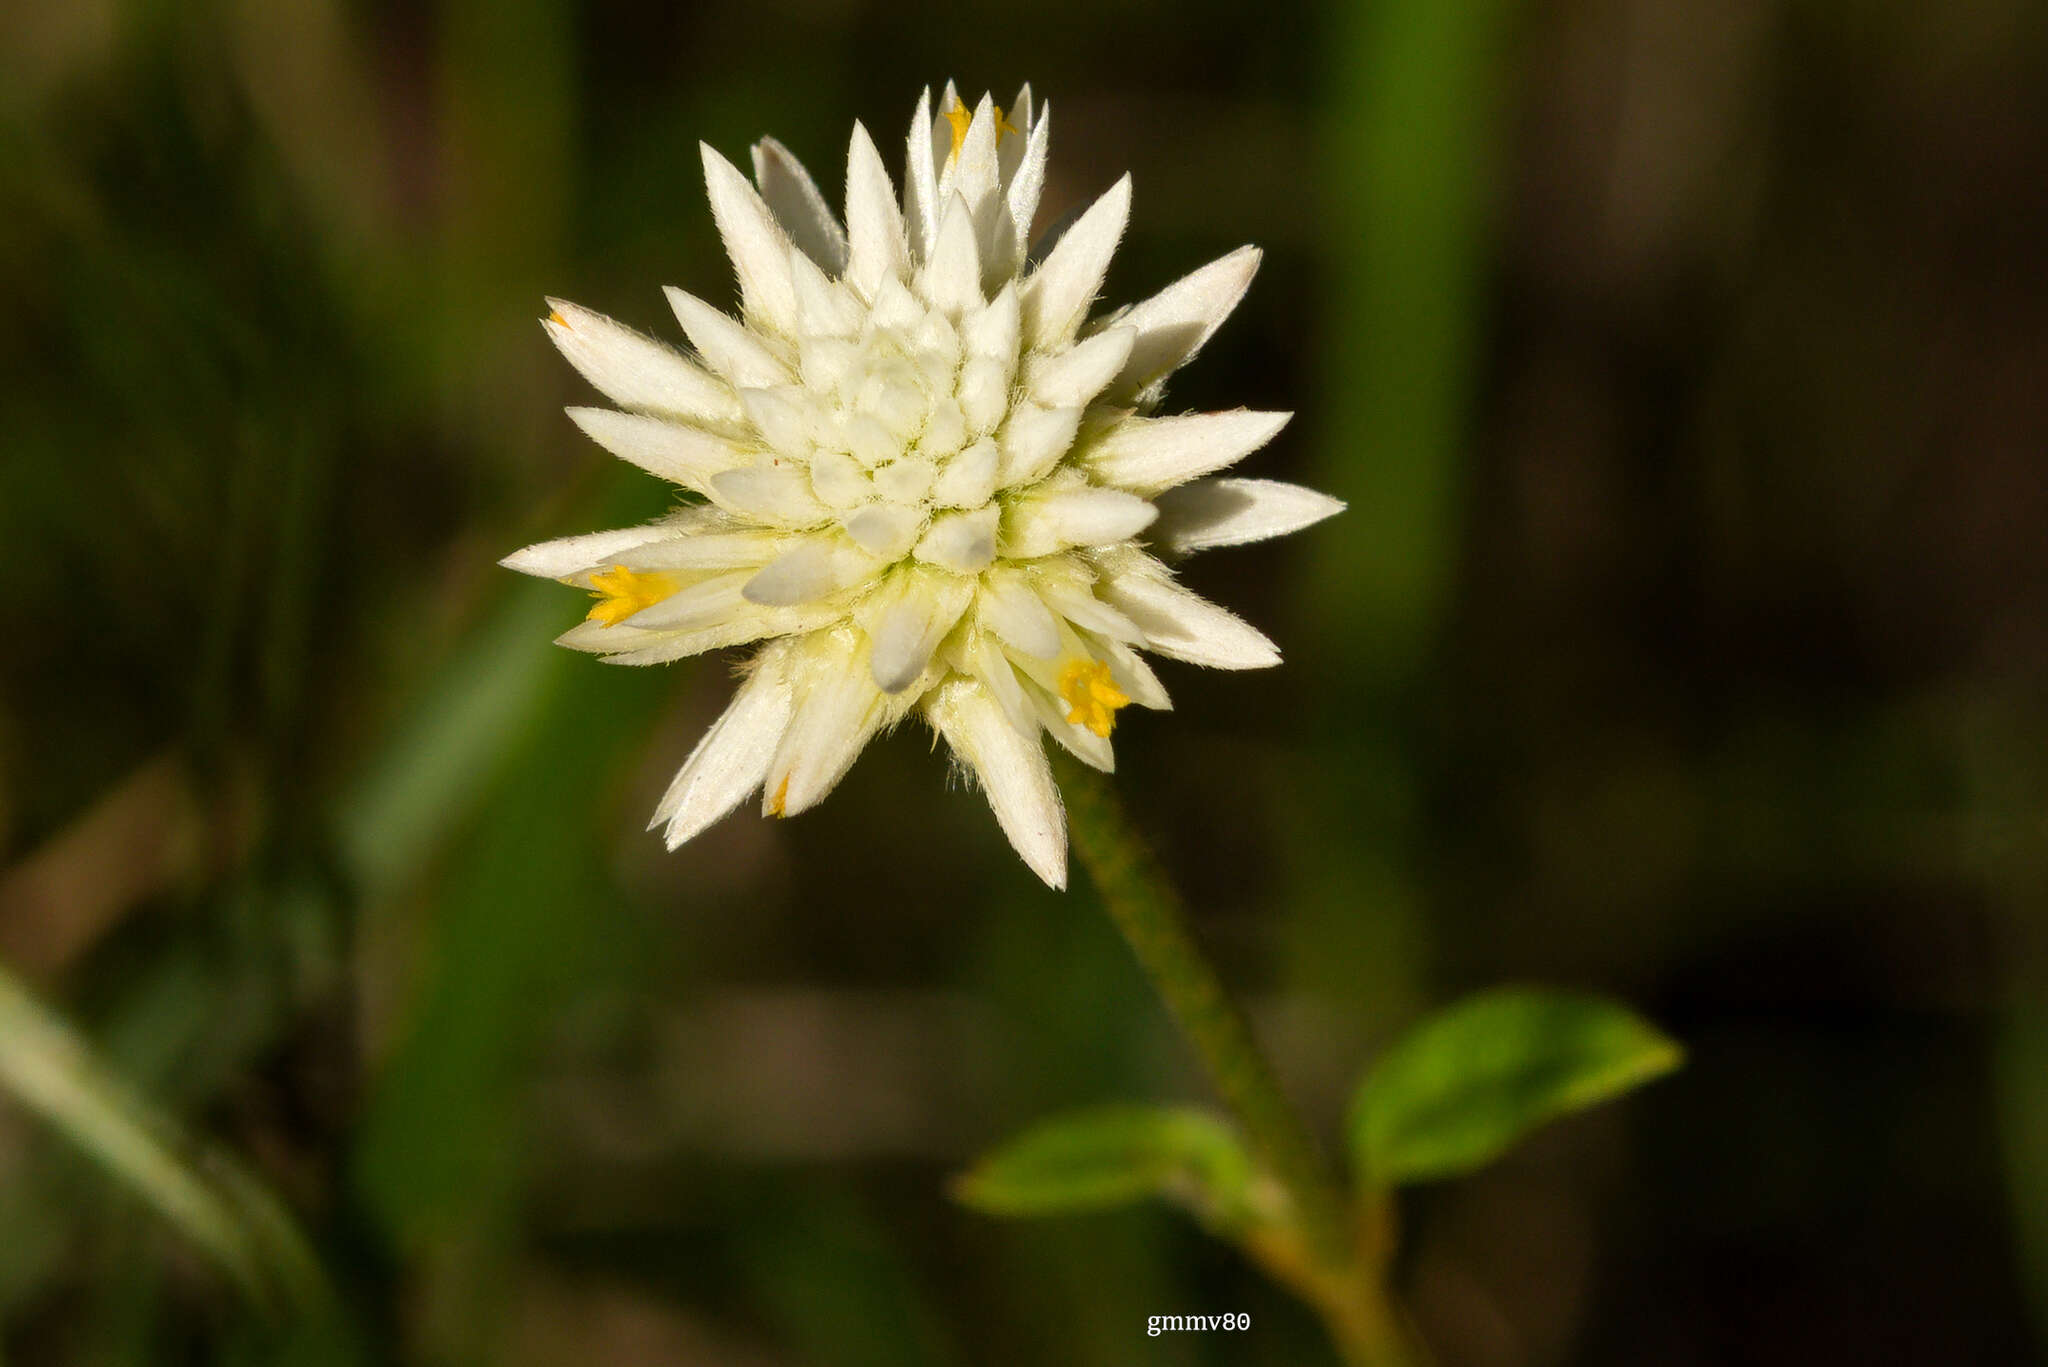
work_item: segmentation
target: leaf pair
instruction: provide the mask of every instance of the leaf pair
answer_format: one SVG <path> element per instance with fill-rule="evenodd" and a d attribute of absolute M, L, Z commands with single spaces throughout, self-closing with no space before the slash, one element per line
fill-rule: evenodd
<path fill-rule="evenodd" d="M 1543 1123 L 1613 1098 L 1679 1067 L 1683 1054 L 1678 1044 L 1626 1008 L 1591 996 L 1531 989 L 1503 989 L 1468 998 L 1423 1021 L 1389 1048 L 1361 1082 L 1351 1110 L 1350 1155 L 1360 1188 L 1379 1189 L 1461 1175 L 1491 1162 Z M 1114 1105 L 1045 1121 L 982 1159 L 955 1184 L 955 1195 L 970 1207 L 999 1216 L 1034 1216 L 1100 1210 L 1155 1197 L 1186 1207 L 1213 1230 L 1228 1235 L 1284 1214 L 1276 1184 L 1264 1180 L 1234 1131 L 1205 1111 Z"/>

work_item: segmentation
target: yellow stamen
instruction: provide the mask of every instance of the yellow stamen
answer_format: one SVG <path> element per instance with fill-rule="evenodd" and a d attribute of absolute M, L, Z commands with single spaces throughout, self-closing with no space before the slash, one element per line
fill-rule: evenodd
<path fill-rule="evenodd" d="M 944 111 L 944 115 L 952 125 L 952 143 L 951 156 L 957 157 L 963 146 L 971 126 L 972 114 L 966 105 L 956 99 L 952 107 Z"/>
<path fill-rule="evenodd" d="M 951 124 L 952 138 L 951 156 L 957 158 L 969 133 L 973 118 L 972 110 L 956 98 L 955 103 L 943 113 Z M 1005 131 L 1021 136 L 1021 130 L 1009 122 L 1000 106 L 994 106 L 993 111 L 998 142 Z"/>
<path fill-rule="evenodd" d="M 638 572 L 616 564 L 611 570 L 591 574 L 590 581 L 595 591 L 592 596 L 600 600 L 588 612 L 587 619 L 601 622 L 607 627 L 616 625 L 630 616 L 667 598 L 677 591 L 678 585 L 669 575 L 657 572 Z"/>
<path fill-rule="evenodd" d="M 1114 713 L 1132 700 L 1116 686 L 1106 665 L 1098 660 L 1078 658 L 1069 661 L 1062 670 L 1059 681 L 1060 696 L 1071 708 L 1066 719 L 1069 723 L 1081 725 L 1100 737 L 1108 738 L 1115 724 Z"/>
<path fill-rule="evenodd" d="M 785 774 L 767 808 L 767 815 L 780 818 L 784 816 L 788 789 L 790 782 L 790 775 Z"/>
<path fill-rule="evenodd" d="M 551 310 L 549 317 L 549 321 L 557 325 L 564 327 L 569 327 L 568 321 L 556 310 Z"/>

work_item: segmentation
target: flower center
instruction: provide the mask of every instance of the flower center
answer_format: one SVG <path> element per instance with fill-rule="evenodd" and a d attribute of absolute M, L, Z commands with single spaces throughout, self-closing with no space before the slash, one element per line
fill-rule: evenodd
<path fill-rule="evenodd" d="M 1015 304 L 1009 305 L 1010 329 L 982 338 L 973 320 L 926 304 L 892 281 L 858 327 L 846 335 L 805 337 L 798 343 L 800 384 L 742 393 L 751 415 L 775 458 L 808 476 L 809 492 L 857 547 L 886 565 L 912 558 L 961 574 L 976 574 L 993 561 L 1000 511 L 994 502 L 1003 462 L 996 433 L 1010 412 L 1016 364 Z"/>

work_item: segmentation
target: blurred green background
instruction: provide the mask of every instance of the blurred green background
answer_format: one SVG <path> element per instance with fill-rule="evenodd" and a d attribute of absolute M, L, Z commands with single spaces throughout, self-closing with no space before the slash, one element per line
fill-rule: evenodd
<path fill-rule="evenodd" d="M 893 168 L 920 87 L 1034 88 L 1054 106 L 1047 222 L 1131 170 L 1136 208 L 1108 297 L 1134 300 L 1246 240 L 1268 250 L 1254 290 L 1169 403 L 1297 409 L 1297 422 L 1246 473 L 1301 479 L 1350 500 L 1349 514 L 1289 542 L 1197 559 L 1189 579 L 1271 631 L 1289 663 L 1258 676 L 1164 670 L 1179 709 L 1120 729 L 1121 784 L 1195 903 L 1200 931 L 1326 1137 L 1362 1062 L 1426 1006 L 1498 981 L 1540 980 L 1618 994 L 1687 1041 L 1691 1067 L 1623 1105 L 1552 1128 L 1488 1174 L 1410 1198 L 1400 1281 L 1444 1365 L 2014 1362 L 2042 1359 L 2048 1302 L 2048 11 L 2026 0 L 1381 0 L 914 8 L 857 0 L 655 3 L 14 0 L 0 18 L 0 772 L 0 962 L 89 1038 L 103 1067 L 190 1128 L 177 1150 L 207 1174 L 251 1170 L 297 1214 L 341 1305 L 311 1332 L 264 1312 L 63 1129 L 0 1096 L 0 1357 L 17 1367 L 153 1363 L 1294 1364 L 1329 1360 L 1312 1319 L 1165 1211 L 1003 1225 L 951 1205 L 945 1176 L 1042 1113 L 1098 1100 L 1206 1098 L 1203 1082 L 1087 891 L 1047 893 L 916 733 L 876 745 L 822 809 L 788 824 L 736 816 L 672 857 L 641 826 L 729 686 L 729 660 L 629 672 L 548 645 L 584 604 L 493 564 L 525 542 L 651 515 L 667 495 L 581 439 L 558 410 L 589 397 L 534 323 L 555 293 L 672 337 L 658 285 L 732 297 L 696 169 L 699 137 L 733 155 L 772 131 L 836 194 L 852 119 L 874 130 Z M 1147 1314 L 1250 1312 L 1252 1333 L 1145 1337 Z"/>

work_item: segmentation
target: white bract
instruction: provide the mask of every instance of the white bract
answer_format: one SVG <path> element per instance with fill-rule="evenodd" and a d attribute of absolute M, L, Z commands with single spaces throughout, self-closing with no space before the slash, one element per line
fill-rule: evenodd
<path fill-rule="evenodd" d="M 739 320 L 676 288 L 667 294 L 694 353 L 684 353 L 588 310 L 552 300 L 548 336 L 616 409 L 572 408 L 569 415 L 600 446 L 694 495 L 692 503 L 649 525 L 540 543 L 506 558 L 507 567 L 586 588 L 599 601 L 560 643 L 639 665 L 762 641 L 732 702 L 683 766 L 654 815 L 674 849 L 759 789 L 767 815 L 794 815 L 826 797 L 871 738 L 917 711 L 979 781 L 1007 838 L 1047 884 L 1065 885 L 1065 822 L 1039 733 L 1107 771 L 1117 709 L 1170 705 L 1139 650 L 1230 670 L 1275 664 L 1279 652 L 1258 630 L 1179 585 L 1159 557 L 1284 535 L 1339 511 L 1338 501 L 1290 484 L 1212 476 L 1272 439 L 1290 415 L 1247 411 L 1155 417 L 1165 377 L 1193 356 L 1244 295 L 1260 253 L 1243 247 L 1133 307 L 1088 319 L 1130 205 L 1126 176 L 1031 258 L 1025 246 L 1045 176 L 1049 112 L 1023 90 L 1007 114 L 986 96 L 969 112 L 949 85 L 935 114 L 927 91 L 912 122 L 902 203 L 866 130 L 853 128 L 843 226 L 802 166 L 773 139 L 753 147 L 753 184 L 708 145 L 702 151 L 711 208 L 739 279 Z"/>

